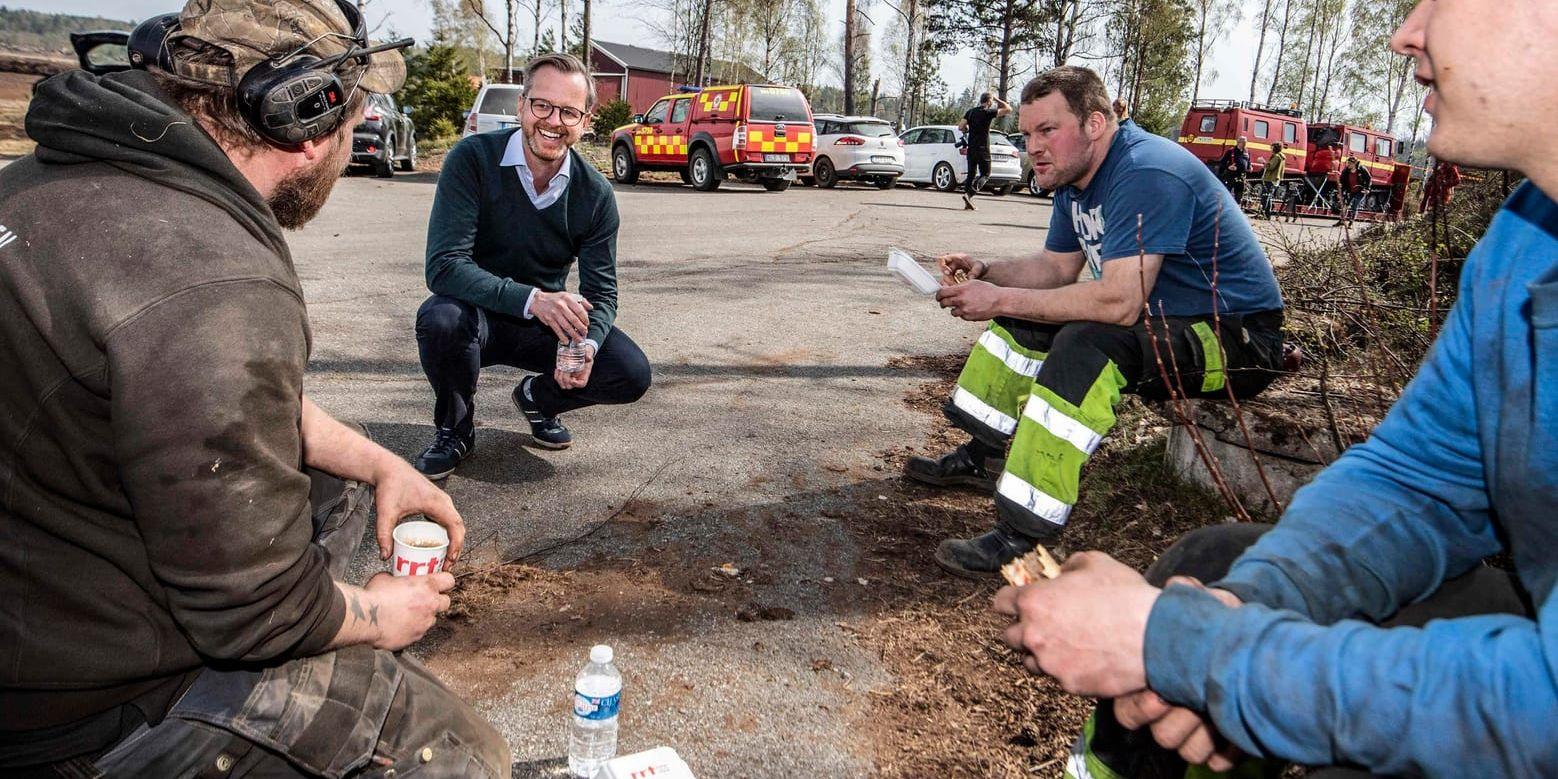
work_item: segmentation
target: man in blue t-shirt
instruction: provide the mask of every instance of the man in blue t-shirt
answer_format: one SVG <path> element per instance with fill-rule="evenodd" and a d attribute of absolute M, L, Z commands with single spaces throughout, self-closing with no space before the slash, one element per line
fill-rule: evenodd
<path fill-rule="evenodd" d="M 937 564 L 958 575 L 992 576 L 1003 563 L 1059 535 L 1075 503 L 1081 467 L 1116 421 L 1113 409 L 1123 392 L 1151 397 L 1252 395 L 1267 387 L 1282 364 L 1282 300 L 1272 269 L 1242 212 L 1205 165 L 1171 141 L 1118 122 L 1101 79 L 1087 68 L 1058 67 L 1031 80 L 1023 90 L 1019 118 L 1038 183 L 1056 192 L 1046 247 L 1036 255 L 991 263 L 957 253 L 940 258 L 945 280 L 937 300 L 955 316 L 972 321 L 992 321 L 969 357 L 945 411 L 973 440 L 939 459 L 915 458 L 905 466 L 908 476 L 938 486 L 969 485 L 994 489 L 999 521 L 994 530 L 975 538 L 945 540 L 936 551 Z"/>

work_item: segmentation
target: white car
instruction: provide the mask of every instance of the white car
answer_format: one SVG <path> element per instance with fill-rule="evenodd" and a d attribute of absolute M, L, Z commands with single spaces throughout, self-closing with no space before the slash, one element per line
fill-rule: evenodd
<path fill-rule="evenodd" d="M 865 116 L 843 116 L 832 114 L 816 114 L 814 118 L 817 136 L 814 147 L 815 153 L 810 179 L 819 187 L 831 188 L 840 180 L 852 179 L 871 182 L 880 189 L 890 189 L 904 170 L 904 150 L 890 123 L 878 118 Z"/>
<path fill-rule="evenodd" d="M 518 126 L 521 122 L 518 115 L 522 86 L 517 84 L 494 83 L 484 85 L 478 93 L 471 109 L 467 112 L 462 137 L 478 133 Z"/>
<path fill-rule="evenodd" d="M 900 135 L 905 154 L 905 172 L 899 181 L 914 184 L 918 187 L 932 186 L 941 191 L 949 192 L 960 188 L 967 171 L 967 160 L 965 150 L 957 144 L 959 133 L 956 127 L 951 125 L 932 125 L 912 128 Z M 1021 180 L 1020 154 L 1005 136 L 994 132 L 990 133 L 991 173 L 984 187 L 994 195 L 1007 195 Z"/>

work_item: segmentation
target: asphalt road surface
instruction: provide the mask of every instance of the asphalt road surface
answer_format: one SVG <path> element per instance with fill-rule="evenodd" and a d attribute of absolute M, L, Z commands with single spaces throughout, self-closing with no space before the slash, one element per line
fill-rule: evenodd
<path fill-rule="evenodd" d="M 958 250 L 989 256 L 1035 249 L 1042 244 L 1049 203 L 1023 195 L 980 199 L 977 212 L 964 212 L 958 197 L 908 188 L 795 188 L 780 194 L 737 184 L 704 194 L 682 186 L 650 184 L 618 189 L 622 226 L 619 244 L 620 327 L 640 344 L 654 365 L 655 384 L 643 401 L 628 407 L 595 407 L 565 416 L 576 443 L 563 453 L 534 449 L 508 394 L 523 373 L 506 367 L 484 370 L 476 399 L 477 451 L 446 483 L 465 516 L 476 553 L 516 555 L 575 534 L 655 474 L 657 480 L 640 494 L 650 500 L 771 501 L 785 496 L 793 473 L 812 484 L 820 463 L 859 460 L 917 426 L 901 403 L 905 374 L 886 365 L 894 356 L 951 352 L 965 347 L 980 328 L 951 319 L 929 298 L 915 293 L 884 267 L 889 245 L 929 254 Z M 414 312 L 428 295 L 423 278 L 424 232 L 436 181 L 432 175 L 343 179 L 320 218 L 290 239 L 308 301 L 315 336 L 307 391 L 336 416 L 365 423 L 381 442 L 409 458 L 431 439 L 431 392 L 419 366 L 413 331 Z"/>

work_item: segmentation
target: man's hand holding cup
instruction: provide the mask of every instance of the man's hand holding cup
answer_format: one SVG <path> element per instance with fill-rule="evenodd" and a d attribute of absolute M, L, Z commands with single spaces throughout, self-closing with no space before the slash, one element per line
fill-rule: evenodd
<path fill-rule="evenodd" d="M 455 580 L 452 574 L 441 571 L 430 575 L 396 576 L 380 573 L 371 578 L 362 589 L 367 596 L 361 606 L 365 608 L 366 616 L 375 631 L 372 645 L 378 649 L 398 651 L 420 639 L 435 623 L 438 615 L 450 607 L 451 601 L 447 593 L 454 588 Z"/>

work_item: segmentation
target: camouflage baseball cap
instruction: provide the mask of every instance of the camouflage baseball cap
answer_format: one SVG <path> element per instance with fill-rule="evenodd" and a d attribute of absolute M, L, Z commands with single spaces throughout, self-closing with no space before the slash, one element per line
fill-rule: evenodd
<path fill-rule="evenodd" d="M 236 87 L 243 75 L 260 62 L 304 54 L 324 59 L 369 46 L 359 12 L 350 0 L 188 0 L 180 15 L 180 29 L 167 40 L 175 75 L 200 82 Z M 398 90 L 405 80 L 405 63 L 399 51 L 389 50 L 341 63 L 336 69 L 344 87 L 356 86 L 370 92 L 388 94 Z"/>

